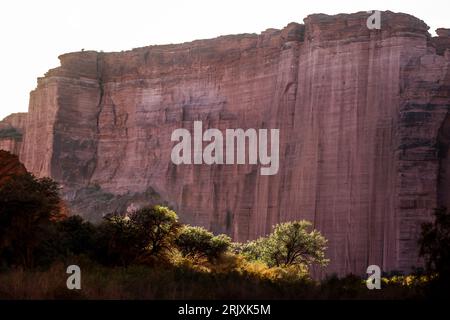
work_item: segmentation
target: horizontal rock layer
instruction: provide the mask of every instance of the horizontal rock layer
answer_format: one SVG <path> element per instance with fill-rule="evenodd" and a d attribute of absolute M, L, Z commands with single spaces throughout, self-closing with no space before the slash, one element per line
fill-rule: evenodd
<path fill-rule="evenodd" d="M 52 176 L 64 186 L 66 198 L 79 206 L 80 202 L 95 202 L 97 192 L 122 199 L 121 206 L 126 208 L 149 194 L 158 194 L 177 210 L 184 222 L 204 226 L 215 232 L 224 232 L 241 241 L 267 234 L 276 222 L 307 218 L 330 240 L 327 255 L 332 261 L 326 272 L 363 274 L 370 263 L 380 265 L 384 271 L 395 270 L 407 271 L 421 263 L 417 255 L 417 240 L 421 223 L 430 219 L 432 209 L 450 201 L 450 163 L 449 159 L 450 123 L 448 117 L 450 76 L 448 70 L 450 59 L 448 31 L 442 29 L 432 38 L 425 23 L 409 15 L 383 12 L 380 31 L 366 28 L 367 13 L 331 16 L 321 14 L 308 16 L 302 24 L 292 23 L 282 30 L 269 29 L 259 35 L 249 34 L 228 36 L 175 45 L 151 46 L 118 53 L 79 52 L 61 55 L 61 66 L 48 72 L 31 94 L 25 133 L 19 154 L 27 169 L 40 176 Z M 194 120 L 202 120 L 204 128 L 269 128 L 280 128 L 280 170 L 276 176 L 260 176 L 259 165 L 173 165 L 170 158 L 172 130 L 182 127 L 192 129 Z M 114 207 L 95 205 L 90 212 L 80 211 L 95 221 Z"/>
<path fill-rule="evenodd" d="M 22 138 L 24 134 L 26 126 L 27 113 L 14 113 L 3 119 L 0 123 L 0 150 L 6 150 L 18 155 L 20 152 L 22 144 Z"/>

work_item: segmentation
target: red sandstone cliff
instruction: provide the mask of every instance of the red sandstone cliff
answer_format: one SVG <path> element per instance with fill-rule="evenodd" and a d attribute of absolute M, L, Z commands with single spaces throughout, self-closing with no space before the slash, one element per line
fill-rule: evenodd
<path fill-rule="evenodd" d="M 311 15 L 302 24 L 292 23 L 282 30 L 269 29 L 259 35 L 251 34 L 228 36 L 176 45 L 151 46 L 118 53 L 80 52 L 61 55 L 61 67 L 49 71 L 31 94 L 26 130 L 19 155 L 29 171 L 41 176 L 49 175 L 64 185 L 67 199 L 79 202 L 93 186 L 107 195 L 121 195 L 122 205 L 128 205 L 136 194 L 143 196 L 154 190 L 176 208 L 184 222 L 202 225 L 216 232 L 226 232 L 240 241 L 268 233 L 275 222 L 308 218 L 329 240 L 330 271 L 364 273 L 369 264 L 378 264 L 385 270 L 408 270 L 418 264 L 416 242 L 421 222 L 428 220 L 433 207 L 450 202 L 450 163 L 447 159 L 450 139 L 449 88 L 450 36 L 444 28 L 432 39 L 425 23 L 409 15 L 383 12 L 381 30 L 368 30 L 366 26 L 367 13 L 331 16 Z M 170 159 L 172 130 L 180 127 L 191 128 L 194 120 L 202 120 L 205 128 L 280 128 L 280 170 L 276 176 L 260 176 L 258 165 L 174 166 Z M 107 208 L 97 205 L 90 214 L 98 218 L 114 205 Z M 94 202 L 99 196 L 83 198 Z"/>

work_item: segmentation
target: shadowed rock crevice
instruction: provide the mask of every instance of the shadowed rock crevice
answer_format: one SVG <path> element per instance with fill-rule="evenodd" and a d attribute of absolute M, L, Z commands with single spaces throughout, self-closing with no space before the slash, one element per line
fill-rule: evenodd
<path fill-rule="evenodd" d="M 437 147 L 439 162 L 439 170 L 437 184 L 437 188 L 438 192 L 437 197 L 438 206 L 443 207 L 450 208 L 450 112 L 448 112 L 445 118 L 439 131 L 438 139 L 437 143 Z M 450 110 L 450 104 L 449 107 Z"/>

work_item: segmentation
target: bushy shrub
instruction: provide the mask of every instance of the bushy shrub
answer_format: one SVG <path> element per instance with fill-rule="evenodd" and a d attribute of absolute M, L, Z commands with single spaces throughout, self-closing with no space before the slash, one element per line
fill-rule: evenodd
<path fill-rule="evenodd" d="M 248 241 L 244 243 L 240 243 L 238 242 L 232 243 L 232 250 L 234 253 L 243 255 L 244 257 L 250 261 L 261 261 L 263 260 L 262 255 L 263 250 L 262 249 L 265 244 L 266 238 L 262 237 L 252 241 Z"/>
<path fill-rule="evenodd" d="M 91 255 L 95 244 L 95 226 L 89 222 L 84 220 L 79 216 L 71 216 L 56 223 L 56 227 L 59 237 L 60 246 L 64 249 L 66 255 L 79 255 L 83 254 L 87 255 Z"/>
<path fill-rule="evenodd" d="M 91 257 L 94 255 L 95 237 L 95 228 L 91 223 L 84 221 L 80 216 L 71 216 L 46 226 L 45 233 L 45 239 L 37 247 L 35 252 L 36 264 L 40 267 L 48 267 L 56 261 L 64 261 L 67 259 L 72 259 L 79 256 Z"/>
<path fill-rule="evenodd" d="M 178 221 L 178 217 L 175 212 L 166 207 L 157 205 L 152 207 L 146 207 L 133 212 L 129 217 L 131 222 L 136 226 L 141 242 L 141 246 L 146 249 L 149 255 L 156 256 L 164 255 L 165 253 L 173 251 L 174 247 L 174 240 L 178 235 L 181 225 Z"/>
<path fill-rule="evenodd" d="M 134 212 L 127 216 L 114 216 L 105 218 L 105 221 L 98 227 L 96 239 L 96 252 L 95 257 L 102 263 L 108 265 L 117 265 L 126 266 L 135 263 L 142 263 L 151 258 L 159 258 L 163 259 L 167 253 L 173 251 L 174 247 L 174 240 L 178 234 L 180 226 L 176 213 L 168 208 L 160 206 L 145 207 Z"/>
<path fill-rule="evenodd" d="M 220 256 L 227 251 L 231 243 L 231 239 L 225 235 L 214 236 L 212 233 L 201 227 L 184 226 L 175 241 L 175 243 L 184 257 L 192 258 L 193 260 L 198 261 L 202 259 L 206 259 L 210 261 Z"/>
<path fill-rule="evenodd" d="M 137 226 L 128 218 L 120 216 L 113 216 L 105 219 L 97 228 L 95 243 L 96 243 L 95 252 L 95 259 L 96 259 L 103 264 L 111 266 L 119 265 L 122 266 L 128 266 L 137 260 L 141 253 L 145 248 L 140 237 L 139 230 Z"/>
<path fill-rule="evenodd" d="M 264 237 L 239 245 L 235 245 L 234 248 L 237 252 L 242 254 L 250 260 L 259 260 L 264 262 L 270 267 L 287 267 L 296 265 L 301 266 L 309 266 L 313 264 L 324 266 L 328 264 L 329 260 L 325 258 L 325 253 L 327 241 L 317 230 L 311 230 L 311 223 L 306 221 L 297 221 L 293 222 L 282 223 L 275 226 L 273 231 L 268 237 Z"/>

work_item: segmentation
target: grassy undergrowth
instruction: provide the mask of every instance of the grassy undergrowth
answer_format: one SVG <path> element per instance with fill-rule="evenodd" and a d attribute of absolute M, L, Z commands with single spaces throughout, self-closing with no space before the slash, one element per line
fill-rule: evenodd
<path fill-rule="evenodd" d="M 420 299 L 424 297 L 423 289 L 426 282 L 424 278 L 410 277 L 400 277 L 384 278 L 381 290 L 368 290 L 363 279 L 352 275 L 342 278 L 332 277 L 319 281 L 314 281 L 297 270 L 289 270 L 277 268 L 270 268 L 257 262 L 249 262 L 239 257 L 228 256 L 214 265 L 198 265 L 186 259 L 180 258 L 174 262 L 152 266 L 136 265 L 125 267 L 106 267 L 84 259 L 55 263 L 49 269 L 40 271 L 28 271 L 21 269 L 9 269 L 0 273 L 0 299 L 148 299 L 294 299 Z M 72 263 L 78 264 L 81 268 L 81 290 L 68 290 L 66 286 L 66 266 Z"/>

